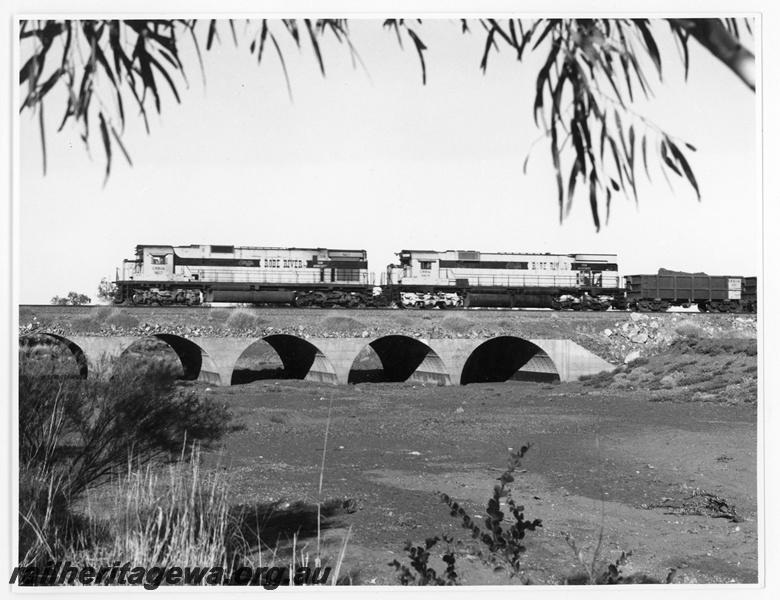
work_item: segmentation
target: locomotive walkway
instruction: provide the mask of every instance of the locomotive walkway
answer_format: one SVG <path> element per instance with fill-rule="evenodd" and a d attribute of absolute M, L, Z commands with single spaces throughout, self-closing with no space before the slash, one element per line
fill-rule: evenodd
<path fill-rule="evenodd" d="M 550 313 L 414 311 L 364 311 L 285 309 L 272 310 L 260 309 L 204 308 L 200 309 L 20 306 L 20 331 L 48 335 L 64 343 L 77 359 L 83 377 L 94 373 L 103 358 L 118 358 L 136 342 L 153 337 L 168 344 L 180 358 L 187 379 L 197 379 L 218 385 L 232 385 L 241 359 L 260 340 L 275 350 L 288 377 L 341 384 L 347 384 L 360 356 L 369 347 L 377 354 L 387 380 L 421 382 L 449 385 L 517 379 L 568 381 L 616 367 L 570 339 L 590 317 L 559 317 Z M 235 317 L 241 317 L 245 322 L 237 326 Z M 604 315 L 613 324 L 615 317 Z"/>

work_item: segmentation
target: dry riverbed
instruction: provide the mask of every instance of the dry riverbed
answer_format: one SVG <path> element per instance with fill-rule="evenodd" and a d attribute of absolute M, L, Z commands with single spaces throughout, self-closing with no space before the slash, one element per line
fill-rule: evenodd
<path fill-rule="evenodd" d="M 328 503 L 324 552 L 333 561 L 350 526 L 351 530 L 342 574 L 361 586 L 399 583 L 391 560 L 410 563 L 403 550 L 405 539 L 420 545 L 429 536 L 445 534 L 455 537 L 456 569 L 465 585 L 516 583 L 505 574 L 484 566 L 477 557 L 478 547 L 437 496 L 440 490 L 462 502 L 479 523 L 497 478 L 505 467 L 509 449 L 532 443 L 513 486 L 513 498 L 525 507 L 525 519 L 541 518 L 543 526 L 526 536 L 525 571 L 535 583 L 550 584 L 584 570 L 565 540 L 567 533 L 588 558 L 603 535 L 599 556 L 605 564 L 617 560 L 622 552 L 632 552 L 623 574 L 643 573 L 662 580 L 674 568 L 676 583 L 751 583 L 757 581 L 756 403 L 748 401 L 689 401 L 681 396 L 660 400 L 647 389 L 618 389 L 581 382 L 569 384 L 501 383 L 445 387 L 420 386 L 407 383 L 363 384 L 338 387 L 300 381 L 260 381 L 224 389 L 192 383 L 213 399 L 231 405 L 246 429 L 230 437 L 220 462 L 232 472 L 236 503 L 252 508 L 274 506 L 273 528 L 264 539 L 282 551 L 268 536 L 286 542 L 296 531 L 312 553 L 317 540 L 309 503 L 316 503 L 326 426 L 329 421 L 322 496 Z M 443 572 L 440 543 L 432 552 L 431 566 Z"/>

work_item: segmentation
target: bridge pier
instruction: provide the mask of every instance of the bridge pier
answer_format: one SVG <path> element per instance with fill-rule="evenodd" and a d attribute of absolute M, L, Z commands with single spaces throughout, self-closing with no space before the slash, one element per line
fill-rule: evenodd
<path fill-rule="evenodd" d="M 253 338 L 215 338 L 200 337 L 188 340 L 200 346 L 202 363 L 198 380 L 222 386 L 231 386 L 234 367 L 239 358 L 247 348 L 258 340 Z"/>
<path fill-rule="evenodd" d="M 336 384 L 345 385 L 349 382 L 349 376 L 353 363 L 360 352 L 374 340 L 366 338 L 320 338 L 308 340 L 318 348 L 320 356 L 328 361 L 333 368 Z"/>
<path fill-rule="evenodd" d="M 102 337 L 74 336 L 67 338 L 60 336 L 53 336 L 67 344 L 75 356 L 80 365 L 86 367 L 82 372 L 82 376 L 95 377 L 98 373 L 106 376 L 110 374 L 109 361 L 118 359 L 129 346 L 141 338 L 120 336 L 114 337 Z M 76 345 L 82 353 L 81 357 L 78 352 L 66 342 L 69 341 Z"/>

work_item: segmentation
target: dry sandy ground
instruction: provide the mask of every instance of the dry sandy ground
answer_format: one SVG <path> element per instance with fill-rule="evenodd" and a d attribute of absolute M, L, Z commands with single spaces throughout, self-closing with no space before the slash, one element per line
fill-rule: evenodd
<path fill-rule="evenodd" d="M 654 401 L 650 391 L 598 388 L 582 384 L 501 383 L 446 387 L 423 386 L 406 383 L 363 384 L 338 387 L 300 381 L 257 381 L 240 387 L 210 388 L 206 394 L 233 407 L 247 429 L 229 438 L 222 461 L 234 473 L 235 501 L 251 509 L 276 506 L 263 541 L 279 550 L 295 531 L 313 553 L 317 540 L 309 503 L 317 501 L 325 431 L 329 421 L 322 498 L 331 501 L 323 537 L 325 554 L 333 561 L 351 526 L 343 572 L 356 585 L 389 585 L 399 583 L 390 561 L 410 562 L 403 549 L 405 539 L 421 545 L 428 536 L 447 534 L 456 537 L 456 568 L 464 584 L 510 584 L 518 581 L 484 566 L 475 554 L 478 548 L 435 492 L 445 492 L 463 503 L 474 517 L 482 516 L 494 483 L 505 467 L 509 449 L 532 442 L 513 487 L 513 498 L 525 507 L 526 519 L 542 519 L 543 527 L 526 535 L 525 571 L 535 583 L 549 584 L 584 570 L 563 537 L 570 534 L 589 561 L 602 535 L 599 561 L 614 562 L 623 551 L 632 552 L 623 574 L 641 572 L 663 580 L 675 568 L 675 583 L 756 583 L 758 574 L 757 468 L 756 403 Z M 737 517 L 680 514 L 679 508 L 696 504 L 695 489 L 724 499 Z M 431 566 L 441 571 L 441 543 L 432 550 Z"/>

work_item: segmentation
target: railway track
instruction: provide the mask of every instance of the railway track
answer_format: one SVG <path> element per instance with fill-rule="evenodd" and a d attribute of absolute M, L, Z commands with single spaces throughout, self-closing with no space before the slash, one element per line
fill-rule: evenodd
<path fill-rule="evenodd" d="M 201 305 L 193 306 L 171 305 L 131 305 L 133 304 L 70 306 L 39 304 L 19 305 L 20 310 L 27 308 L 42 312 L 58 313 L 62 312 L 77 313 L 81 312 L 88 313 L 99 309 L 114 308 L 131 312 L 158 311 L 171 311 L 171 314 L 184 314 L 218 310 L 246 310 L 275 312 L 286 311 L 296 314 L 304 314 L 308 312 L 317 314 L 380 313 L 414 314 L 419 313 L 473 314 L 482 313 L 505 314 L 522 314 L 596 316 L 615 314 L 641 314 L 657 316 L 666 315 L 730 315 L 755 316 L 757 313 L 745 312 L 702 312 L 696 310 L 639 311 L 614 309 L 602 310 L 563 310 L 524 308 L 474 308 L 456 307 L 443 309 L 439 308 L 360 307 L 293 307 L 282 305 L 236 306 L 219 306 Z"/>

